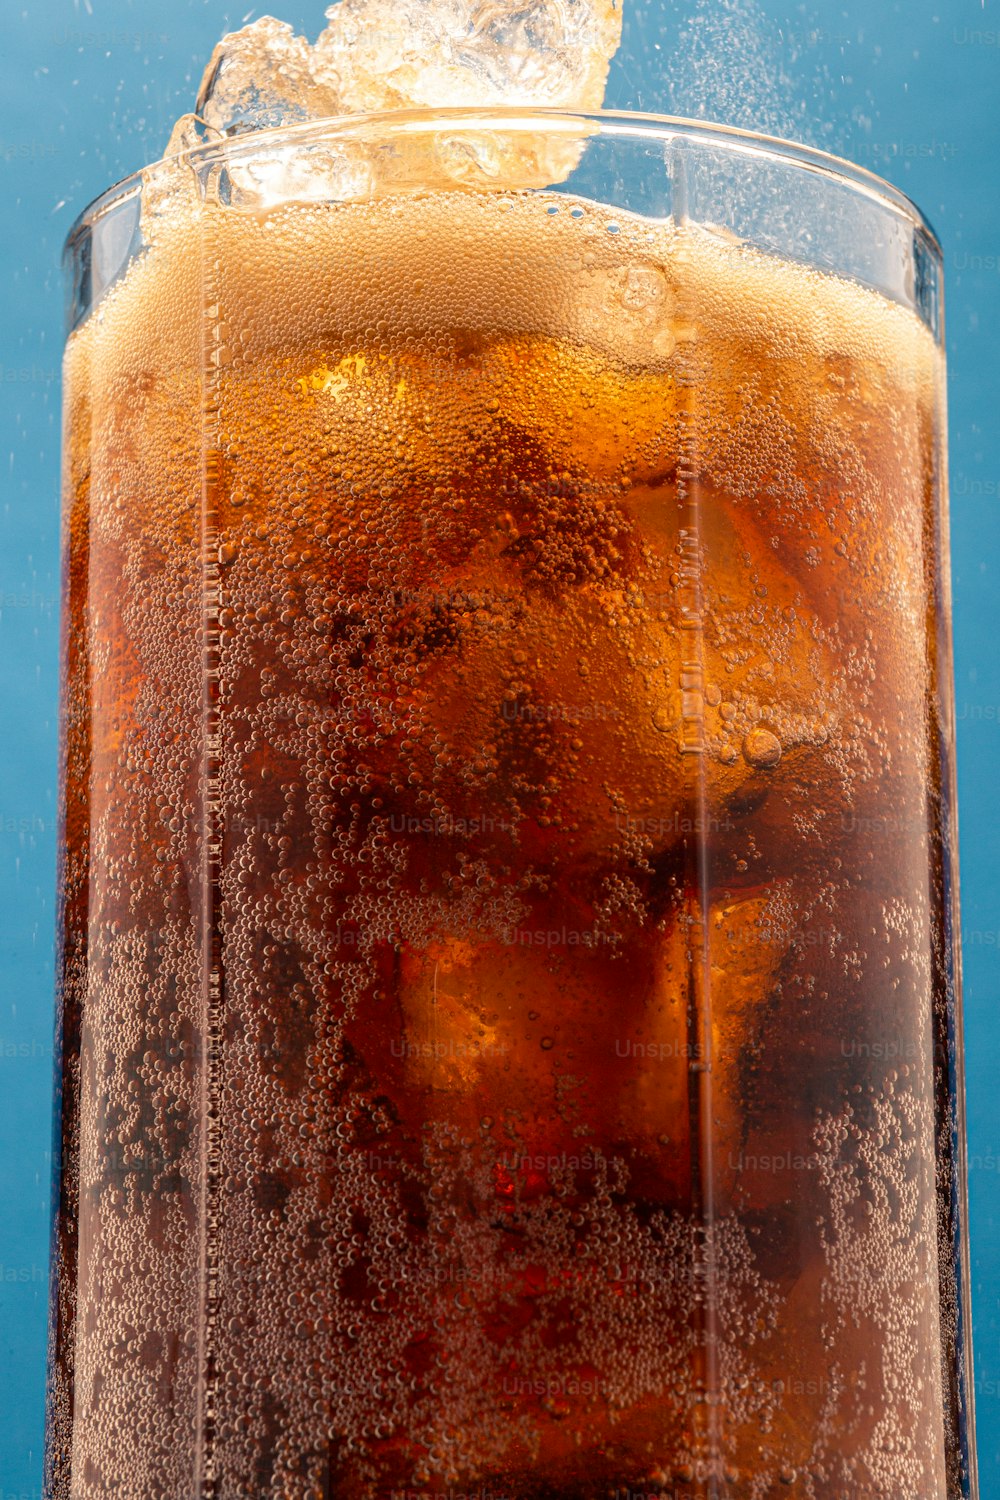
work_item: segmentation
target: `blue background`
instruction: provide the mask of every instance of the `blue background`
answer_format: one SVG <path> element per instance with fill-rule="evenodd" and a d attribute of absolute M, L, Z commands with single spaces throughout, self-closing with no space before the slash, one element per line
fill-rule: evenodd
<path fill-rule="evenodd" d="M 1000 763 L 1000 658 L 995 604 L 1000 573 L 1000 11 L 993 0 L 854 0 L 797 5 L 771 0 L 625 0 L 626 36 L 609 88 L 608 105 L 701 114 L 811 140 L 877 169 L 911 194 L 938 228 L 948 263 L 953 542 L 976 1372 L 980 1458 L 985 1500 L 1000 1496 L 1000 1116 L 995 1103 L 1000 1072 L 1000 897 L 996 784 Z M 0 729 L 0 1500 L 37 1500 L 40 1490 L 49 1172 L 58 612 L 59 361 L 62 336 L 61 242 L 75 214 L 107 184 L 161 154 L 174 118 L 190 107 L 204 63 L 222 32 L 241 25 L 247 12 L 218 0 L 33 0 L 22 8 L 7 0 L 0 32 L 0 297 L 0 702 L 6 706 Z M 313 37 L 320 28 L 322 1 L 274 0 L 279 14 Z"/>

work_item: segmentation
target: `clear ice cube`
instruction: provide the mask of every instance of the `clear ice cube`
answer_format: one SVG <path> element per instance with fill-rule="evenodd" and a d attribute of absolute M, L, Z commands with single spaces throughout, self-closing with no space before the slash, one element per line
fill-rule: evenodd
<path fill-rule="evenodd" d="M 539 106 L 589 110 L 601 107 L 609 63 L 621 37 L 621 8 L 611 0 L 529 0 L 511 4 L 498 0 L 342 0 L 327 11 L 328 25 L 315 46 L 322 75 L 337 79 L 344 109 L 353 113 L 413 107 Z"/>
<path fill-rule="evenodd" d="M 183 116 L 176 122 L 164 153 L 164 159 L 169 158 L 180 153 L 190 151 L 218 140 L 222 139 L 220 132 L 210 127 L 197 114 L 191 113 Z"/>
<path fill-rule="evenodd" d="M 216 47 L 202 80 L 195 113 L 211 128 L 228 137 L 253 131 L 342 113 L 335 77 L 318 78 L 315 69 L 316 55 L 306 39 L 295 34 L 289 25 L 267 16 L 226 37 Z"/>
<path fill-rule="evenodd" d="M 313 47 L 284 23 L 267 16 L 225 37 L 217 46 L 203 78 L 194 112 L 177 123 L 168 148 L 170 153 L 272 127 L 332 117 L 419 108 L 544 107 L 587 112 L 601 107 L 609 64 L 622 34 L 620 0 L 342 0 L 327 11 L 328 24 Z M 564 179 L 575 166 L 581 150 L 580 134 L 441 130 L 428 151 L 425 137 L 366 146 L 357 141 L 330 146 L 336 158 L 328 184 L 322 178 L 328 164 L 322 155 L 287 167 L 282 152 L 300 149 L 293 145 L 263 154 L 261 162 L 234 161 L 230 172 L 240 202 L 265 206 L 289 198 L 345 200 L 422 187 L 518 188 L 544 186 Z"/>

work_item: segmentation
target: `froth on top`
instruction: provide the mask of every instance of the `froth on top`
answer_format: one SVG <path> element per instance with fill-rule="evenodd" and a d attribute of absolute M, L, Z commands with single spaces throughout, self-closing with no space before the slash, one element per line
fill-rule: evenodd
<path fill-rule="evenodd" d="M 182 324 L 204 318 L 200 268 L 210 262 L 225 304 L 221 314 L 248 355 L 291 354 L 322 339 L 356 347 L 400 339 L 431 342 L 462 329 L 500 338 L 531 334 L 582 344 L 625 366 L 662 367 L 675 357 L 679 343 L 758 343 L 769 360 L 863 359 L 878 364 L 892 383 L 936 382 L 941 360 L 932 335 L 915 313 L 860 284 L 758 251 L 708 228 L 647 219 L 555 192 L 501 194 L 454 191 L 391 196 L 366 203 L 330 204 L 292 202 L 266 212 L 242 212 L 178 196 L 161 216 L 156 240 L 72 336 L 70 349 L 106 335 L 121 367 L 147 364 L 161 338 L 167 359 Z"/>

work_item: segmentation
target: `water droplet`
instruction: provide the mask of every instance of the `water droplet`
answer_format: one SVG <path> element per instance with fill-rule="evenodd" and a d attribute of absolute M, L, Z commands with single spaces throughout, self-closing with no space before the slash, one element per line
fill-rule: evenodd
<path fill-rule="evenodd" d="M 654 710 L 651 717 L 654 728 L 661 733 L 668 733 L 672 726 L 673 721 L 672 716 L 668 707 L 661 705 Z"/>
<path fill-rule="evenodd" d="M 543 1050 L 551 1050 L 554 1046 L 554 1038 L 547 1036 L 541 1038 L 540 1045 Z"/>

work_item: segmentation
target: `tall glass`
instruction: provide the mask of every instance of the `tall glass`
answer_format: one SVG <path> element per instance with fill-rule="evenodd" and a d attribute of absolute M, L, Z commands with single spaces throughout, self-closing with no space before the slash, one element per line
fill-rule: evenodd
<path fill-rule="evenodd" d="M 61 873 L 61 1170 L 55 1244 L 47 1494 L 54 1500 L 602 1496 L 937 1500 L 975 1494 L 969 1367 L 939 246 L 913 204 L 870 174 L 810 150 L 720 128 L 652 117 L 492 110 L 322 121 L 201 148 L 111 189 L 72 231 L 65 421 L 64 837 Z"/>

